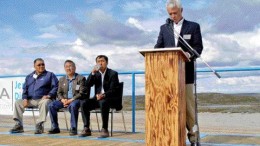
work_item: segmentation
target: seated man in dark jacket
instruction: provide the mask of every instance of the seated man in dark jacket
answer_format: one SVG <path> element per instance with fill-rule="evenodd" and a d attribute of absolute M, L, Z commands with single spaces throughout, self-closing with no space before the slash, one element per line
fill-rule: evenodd
<path fill-rule="evenodd" d="M 92 71 L 92 72 L 88 77 L 87 82 L 87 86 L 90 87 L 95 85 L 95 94 L 93 98 L 85 100 L 82 100 L 81 105 L 82 113 L 82 117 L 84 125 L 84 128 L 80 136 L 90 136 L 91 132 L 89 128 L 90 122 L 90 110 L 92 110 L 98 107 L 100 108 L 101 112 L 102 121 L 102 125 L 101 136 L 102 138 L 109 137 L 108 127 L 109 113 L 111 102 L 116 94 L 116 91 L 119 85 L 118 73 L 115 71 L 111 69 L 107 68 L 108 60 L 107 56 L 103 55 L 100 55 L 96 57 L 96 62 L 99 67 L 95 67 Z"/>
<path fill-rule="evenodd" d="M 38 122 L 36 126 L 35 134 L 40 134 L 44 132 L 43 124 L 46 120 L 46 117 L 48 113 L 48 105 L 51 101 L 51 99 L 56 97 L 58 86 L 58 80 L 56 76 L 51 72 L 45 70 L 45 67 L 44 60 L 40 58 L 38 58 L 34 60 L 34 65 L 35 71 L 30 74 L 26 77 L 25 82 L 23 88 L 22 99 L 18 100 L 15 102 L 14 113 L 13 118 L 16 123 L 16 125 L 9 131 L 12 133 L 19 133 L 24 132 L 23 127 L 23 114 L 26 107 L 38 107 L 39 109 L 39 117 Z"/>
<path fill-rule="evenodd" d="M 68 108 L 68 109 L 71 114 L 71 126 L 70 133 L 68 133 L 72 136 L 77 134 L 78 114 L 79 114 L 80 100 L 86 98 L 87 91 L 86 84 L 86 78 L 76 73 L 76 66 L 74 62 L 70 60 L 66 60 L 64 64 L 64 68 L 66 73 L 66 76 L 59 78 L 58 96 L 58 100 L 51 102 L 48 107 L 50 112 L 50 117 L 52 125 L 52 127 L 50 131 L 49 129 L 49 134 L 53 134 L 60 133 L 60 128 L 59 130 L 57 111 L 62 108 Z"/>

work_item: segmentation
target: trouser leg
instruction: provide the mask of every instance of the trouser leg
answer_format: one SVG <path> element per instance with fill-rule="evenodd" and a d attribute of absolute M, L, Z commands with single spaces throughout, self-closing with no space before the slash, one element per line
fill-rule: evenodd
<path fill-rule="evenodd" d="M 39 117 L 38 122 L 40 123 L 41 122 L 45 122 L 46 120 L 46 119 L 48 112 L 48 104 L 52 101 L 49 99 L 41 99 L 38 104 L 39 112 Z"/>
<path fill-rule="evenodd" d="M 196 134 L 194 130 L 193 132 L 193 128 L 195 124 L 195 100 L 193 91 L 194 87 L 194 84 L 186 84 L 186 125 L 188 132 L 188 137 L 190 142 L 196 142 Z"/>
<path fill-rule="evenodd" d="M 21 125 L 23 121 L 23 114 L 25 110 L 23 103 L 23 99 L 20 99 L 16 101 L 15 104 L 13 119 L 16 120 L 18 120 L 20 123 Z M 38 103 L 40 100 L 41 99 L 37 100 L 30 99 L 29 101 L 28 99 L 28 106 L 31 107 L 38 107 Z"/>
<path fill-rule="evenodd" d="M 71 103 L 70 104 L 68 107 L 69 111 L 71 115 L 71 121 L 70 119 L 71 124 L 71 128 L 76 128 L 77 130 L 78 117 L 80 104 L 80 100 L 77 99 L 75 100 Z"/>
<path fill-rule="evenodd" d="M 13 118 L 14 120 L 18 120 L 22 126 L 23 118 L 24 108 L 23 103 L 23 99 L 20 99 L 15 102 L 14 111 Z"/>
<path fill-rule="evenodd" d="M 80 101 L 81 113 L 84 126 L 85 127 L 89 128 L 90 122 L 90 113 L 87 107 L 88 103 L 88 99 L 86 100 L 82 100 Z"/>
<path fill-rule="evenodd" d="M 95 99 L 91 98 L 93 99 L 80 100 L 80 104 L 82 116 L 83 124 L 84 122 L 84 127 L 89 128 L 90 124 L 90 111 L 98 107 L 99 107 L 98 102 L 97 103 L 96 99 Z"/>
<path fill-rule="evenodd" d="M 59 128 L 58 119 L 58 115 L 57 111 L 62 108 L 63 108 L 63 103 L 60 101 L 55 101 L 51 102 L 48 106 L 48 109 L 50 113 L 50 117 L 52 125 L 52 128 Z"/>
<path fill-rule="evenodd" d="M 102 124 L 102 128 L 107 129 L 108 129 L 109 112 L 110 108 L 109 101 L 108 99 L 103 99 L 99 101 L 100 111 L 101 109 Z"/>

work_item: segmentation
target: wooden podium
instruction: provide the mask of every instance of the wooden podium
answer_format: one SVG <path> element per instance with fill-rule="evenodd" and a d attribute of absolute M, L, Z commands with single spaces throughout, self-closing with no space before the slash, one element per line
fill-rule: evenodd
<path fill-rule="evenodd" d="M 185 87 L 185 61 L 189 60 L 183 51 L 179 48 L 165 48 L 163 49 L 152 49 L 142 50 L 138 51 L 145 57 L 145 101 L 146 125 L 145 129 L 146 137 L 146 146 L 186 146 L 186 110 Z"/>

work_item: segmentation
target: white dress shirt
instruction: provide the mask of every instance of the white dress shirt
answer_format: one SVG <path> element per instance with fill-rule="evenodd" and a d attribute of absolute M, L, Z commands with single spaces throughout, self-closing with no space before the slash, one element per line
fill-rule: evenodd
<path fill-rule="evenodd" d="M 106 69 L 103 74 L 100 70 L 99 72 L 101 73 L 101 81 L 102 79 L 101 83 L 102 81 L 101 90 L 101 94 L 106 93 L 104 91 L 103 84 L 106 71 Z"/>
<path fill-rule="evenodd" d="M 184 19 L 183 17 L 177 24 L 175 23 L 174 22 L 174 27 L 172 27 L 176 30 L 173 30 L 175 37 L 175 47 L 177 47 L 178 41 L 179 36 L 178 38 L 179 35 L 177 35 L 180 34 L 182 26 Z M 177 34 L 175 33 L 179 33 Z"/>

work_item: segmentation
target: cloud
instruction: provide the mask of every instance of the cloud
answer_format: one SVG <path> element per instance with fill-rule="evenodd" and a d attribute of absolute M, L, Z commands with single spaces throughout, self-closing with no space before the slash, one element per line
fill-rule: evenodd
<path fill-rule="evenodd" d="M 54 34 L 48 33 L 44 33 L 38 36 L 37 37 L 37 38 L 46 39 L 52 39 L 60 37 Z"/>
<path fill-rule="evenodd" d="M 163 1 L 157 1 L 144 0 L 140 1 L 126 1 L 126 2 L 122 4 L 122 14 L 120 15 L 128 17 L 133 17 L 144 20 L 151 19 L 157 19 L 163 16 L 168 16 L 166 15 L 165 2 Z"/>
<path fill-rule="evenodd" d="M 62 31 L 58 29 L 59 25 L 63 25 L 64 24 L 60 24 L 52 23 L 52 24 L 42 27 L 38 27 L 38 30 L 43 33 L 58 33 L 62 32 Z"/>
<path fill-rule="evenodd" d="M 260 0 L 249 0 L 251 1 L 246 0 L 242 0 L 243 2 L 248 4 L 251 5 L 259 5 L 260 4 Z"/>
<path fill-rule="evenodd" d="M 103 11 L 99 9 L 95 9 L 90 13 L 88 14 L 89 20 L 89 21 L 85 23 L 80 21 L 74 17 L 72 15 L 70 18 L 70 22 L 72 29 L 75 33 L 81 40 L 86 42 L 90 45 L 105 44 L 112 44 L 122 46 L 127 46 L 131 45 L 138 46 L 143 45 L 149 43 L 153 41 L 154 35 L 153 33 L 145 32 L 135 27 L 131 27 L 124 24 L 124 23 L 120 22 L 112 17 L 112 16 L 107 14 Z"/>
<path fill-rule="evenodd" d="M 58 17 L 56 15 L 48 13 L 36 13 L 38 14 L 34 14 L 31 19 L 38 25 L 41 26 L 48 26 L 50 25 L 57 20 Z"/>
<path fill-rule="evenodd" d="M 209 4 L 208 4 L 203 7 L 199 9 L 192 9 L 194 5 L 190 5 L 191 8 L 184 8 L 185 16 L 194 20 L 205 23 L 209 23 L 213 26 L 211 32 L 218 33 L 233 33 L 239 31 L 250 31 L 254 30 L 258 25 L 259 27 L 260 17 L 257 17 L 260 10 L 260 4 L 259 0 L 227 0 L 229 1 L 221 0 L 216 0 L 214 1 L 209 1 Z M 186 9 L 187 12 L 185 12 Z"/>
<path fill-rule="evenodd" d="M 256 66 L 260 64 L 260 60 L 259 53 L 260 44 L 258 40 L 260 39 L 260 28 L 258 28 L 253 31 L 249 32 L 239 32 L 231 34 L 232 33 L 224 34 L 212 34 L 208 33 L 204 36 L 203 37 L 204 46 L 204 50 L 202 54 L 202 58 L 203 58 L 211 64 L 211 65 L 220 67 L 229 66 L 235 66 L 239 67 L 244 66 Z"/>
<path fill-rule="evenodd" d="M 143 59 L 142 55 L 138 53 L 139 48 L 135 47 L 122 47 L 111 44 L 107 44 L 105 45 L 101 44 L 99 45 L 91 46 L 86 43 L 79 38 L 75 41 L 75 44 L 78 44 L 72 47 L 74 52 L 80 53 L 88 62 L 89 66 L 84 65 L 88 69 L 84 71 L 91 71 L 91 70 L 95 63 L 95 57 L 101 54 L 104 54 L 108 56 L 109 60 L 109 67 L 110 67 L 118 71 L 140 70 L 144 69 Z M 129 58 L 131 55 L 131 63 L 129 62 Z"/>
<path fill-rule="evenodd" d="M 218 81 L 215 83 L 224 85 L 229 86 L 236 86 L 238 85 L 246 87 L 254 87 L 255 85 L 259 85 L 260 81 L 260 78 L 258 77 L 253 76 L 250 76 L 246 77 L 235 77 L 225 78 L 220 80 L 216 80 Z"/>
<path fill-rule="evenodd" d="M 28 48 L 37 46 L 38 45 L 42 43 L 37 42 L 37 43 L 31 40 L 27 39 L 22 36 L 21 32 L 18 31 L 13 28 L 15 27 L 8 25 L 0 25 L 0 43 L 1 41 L 0 50 L 2 51 L 6 50 L 5 53 L 1 53 L 0 56 L 9 56 L 11 55 L 18 54 L 22 47 L 23 48 Z"/>
<path fill-rule="evenodd" d="M 202 0 L 196 0 L 196 2 L 189 3 L 188 6 L 190 9 L 196 10 L 200 10 L 208 6 L 211 2 L 210 1 Z"/>
<path fill-rule="evenodd" d="M 63 18 L 62 16 L 58 17 L 58 15 L 46 13 L 38 13 L 34 15 L 33 15 L 31 19 L 37 24 L 36 29 L 38 29 L 34 31 L 33 35 L 35 35 L 34 37 L 38 39 L 38 40 L 42 39 L 56 41 L 59 39 L 67 40 L 69 35 L 65 34 L 69 32 L 64 30 L 60 29 L 60 26 L 64 26 L 64 20 L 61 19 Z"/>
<path fill-rule="evenodd" d="M 146 31 L 145 30 L 145 29 L 140 23 L 137 19 L 130 17 L 129 19 L 128 17 L 127 24 L 129 24 L 131 27 L 131 25 L 139 29 L 140 30 Z"/>
<path fill-rule="evenodd" d="M 198 79 L 198 92 L 209 92 L 230 93 L 259 93 L 259 89 L 256 87 L 259 87 L 260 79 L 260 77 L 258 76 L 248 76 L 246 77 L 231 77 L 218 79 L 213 77 L 214 78 L 210 78 Z M 240 72 L 237 72 L 237 74 L 240 74 Z"/>
<path fill-rule="evenodd" d="M 129 2 L 127 3 L 123 6 L 125 10 L 131 11 L 135 11 L 139 9 L 142 9 L 148 6 L 149 7 L 148 5 L 144 5 L 143 3 L 135 1 L 131 1 L 133 2 Z"/>

